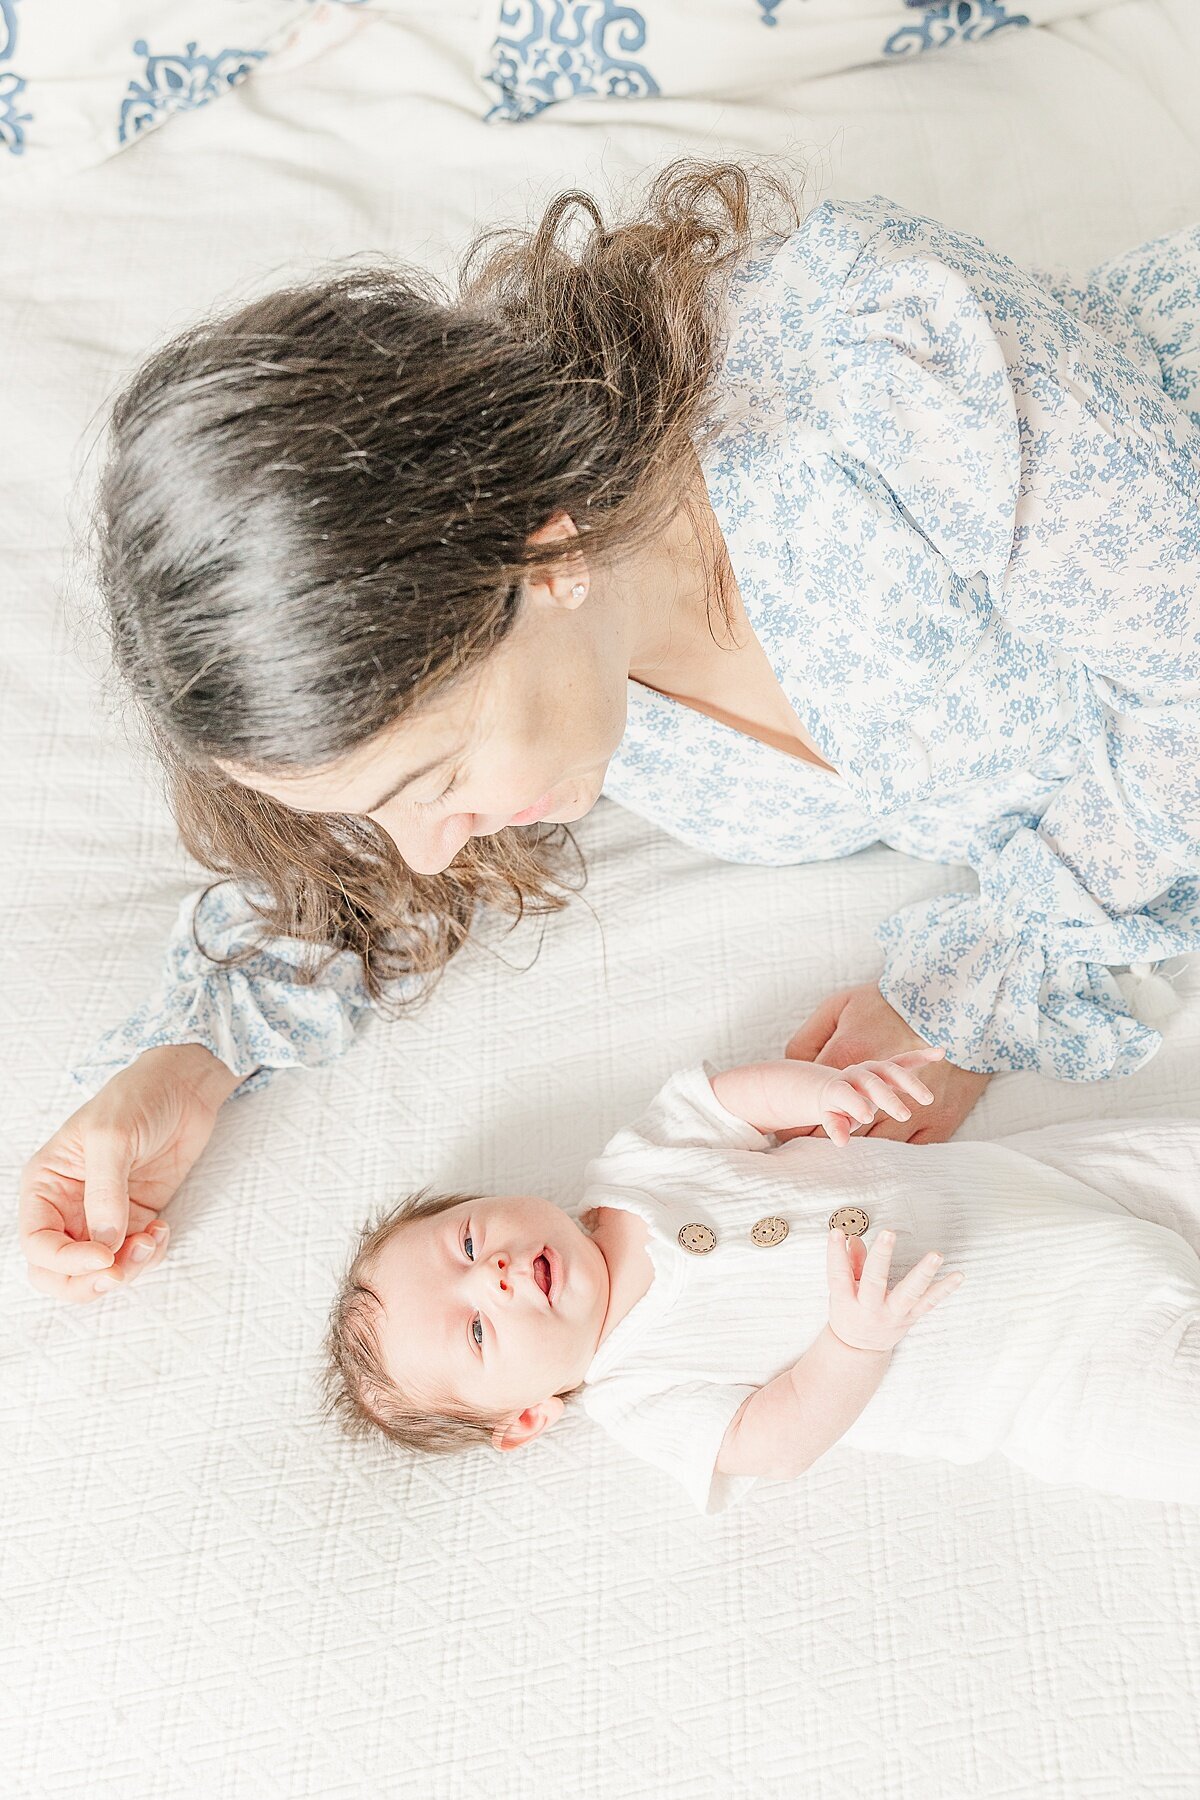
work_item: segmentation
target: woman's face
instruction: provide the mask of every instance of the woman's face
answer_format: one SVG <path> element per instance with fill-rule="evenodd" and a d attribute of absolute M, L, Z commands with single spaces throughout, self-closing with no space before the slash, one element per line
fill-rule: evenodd
<path fill-rule="evenodd" d="M 297 810 L 367 815 L 386 831 L 412 871 L 428 874 L 443 871 L 471 837 L 493 835 L 508 826 L 577 820 L 595 804 L 610 760 L 624 732 L 629 661 L 619 607 L 607 605 L 577 561 L 572 568 L 528 586 L 516 622 L 496 650 L 443 696 L 316 773 L 265 777 L 231 767 L 234 777 Z"/>

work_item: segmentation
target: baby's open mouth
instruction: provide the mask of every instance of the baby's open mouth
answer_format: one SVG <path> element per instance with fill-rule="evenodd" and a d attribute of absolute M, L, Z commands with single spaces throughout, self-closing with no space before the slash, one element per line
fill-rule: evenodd
<path fill-rule="evenodd" d="M 549 1296 L 551 1281 L 550 1265 L 547 1257 L 543 1251 L 534 1259 L 533 1268 L 534 1279 L 544 1295 Z"/>

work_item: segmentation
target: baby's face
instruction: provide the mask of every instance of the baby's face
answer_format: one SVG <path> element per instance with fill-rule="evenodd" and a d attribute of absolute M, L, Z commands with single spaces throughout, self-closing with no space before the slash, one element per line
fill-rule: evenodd
<path fill-rule="evenodd" d="M 578 1384 L 597 1349 L 609 1302 L 609 1269 L 598 1247 L 565 1212 L 547 1201 L 526 1197 L 477 1199 L 399 1228 L 363 1275 L 384 1309 L 379 1334 L 383 1365 L 404 1391 L 433 1410 L 467 1408 L 507 1419 Z"/>

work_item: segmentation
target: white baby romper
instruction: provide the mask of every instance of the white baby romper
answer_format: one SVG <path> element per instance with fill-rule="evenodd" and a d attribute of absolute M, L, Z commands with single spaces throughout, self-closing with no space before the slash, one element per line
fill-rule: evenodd
<path fill-rule="evenodd" d="M 1000 1451 L 1041 1479 L 1159 1500 L 1200 1501 L 1200 1120 L 1057 1127 L 996 1143 L 900 1144 L 884 1139 L 853 1140 L 844 1151 L 817 1137 L 780 1146 L 725 1111 L 699 1068 L 674 1077 L 636 1126 L 619 1132 L 588 1171 L 584 1204 L 635 1211 L 649 1225 L 653 1286 L 602 1344 L 585 1377 L 583 1408 L 626 1447 L 681 1480 L 700 1509 L 717 1511 L 750 1484 L 714 1474 L 721 1441 L 743 1400 L 799 1357 L 827 1322 L 826 1232 L 836 1209 L 857 1206 L 869 1216 L 868 1243 L 881 1226 L 898 1233 L 892 1272 L 898 1276 L 933 1248 L 967 1275 L 962 1289 L 913 1329 L 896 1349 L 878 1392 L 840 1442 L 863 1451 L 970 1462 Z M 750 1236 L 756 1220 L 784 1218 L 789 1234 L 774 1247 L 759 1247 Z M 690 1254 L 678 1241 L 685 1225 L 707 1226 L 715 1242 L 707 1254 Z"/>

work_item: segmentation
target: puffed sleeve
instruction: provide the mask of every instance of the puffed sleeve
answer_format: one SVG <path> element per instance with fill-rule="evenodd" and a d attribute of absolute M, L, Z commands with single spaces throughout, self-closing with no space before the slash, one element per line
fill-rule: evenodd
<path fill-rule="evenodd" d="M 773 1140 L 733 1114 L 717 1099 L 711 1083 L 716 1070 L 707 1063 L 677 1072 L 657 1094 L 641 1116 L 629 1126 L 620 1128 L 608 1143 L 600 1159 L 592 1164 L 589 1179 L 619 1179 L 617 1172 L 626 1156 L 643 1159 L 647 1150 L 694 1148 L 723 1148 L 766 1150 Z"/>
<path fill-rule="evenodd" d="M 1132 1017 L 1110 970 L 1200 949 L 1200 432 L 1157 386 L 1150 356 L 1135 361 L 1119 343 L 1085 327 L 1032 279 L 981 246 L 922 223 L 919 249 L 901 227 L 880 232 L 843 288 L 838 329 L 845 446 L 879 470 L 911 526 L 962 576 L 985 579 L 993 615 L 1015 639 L 1070 660 L 1079 759 L 1038 814 L 979 821 L 968 853 L 979 879 L 979 894 L 943 897 L 904 911 L 880 930 L 887 956 L 881 991 L 909 1022 L 962 1066 L 982 1071 L 1028 1067 L 1071 1080 L 1130 1072 L 1154 1052 L 1159 1035 Z"/>
<path fill-rule="evenodd" d="M 233 883 L 223 883 L 183 901 L 168 948 L 164 981 L 158 993 L 102 1039 L 73 1074 L 92 1091 L 150 1048 L 197 1042 L 246 1079 L 236 1092 L 239 1096 L 268 1081 L 272 1069 L 322 1064 L 344 1052 L 370 1007 L 359 959 L 347 951 L 330 960 L 316 980 L 305 979 L 314 946 L 289 938 L 271 939 L 243 962 L 225 967 L 220 960 L 260 942 L 261 921 L 248 897 Z"/>

